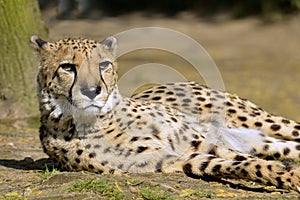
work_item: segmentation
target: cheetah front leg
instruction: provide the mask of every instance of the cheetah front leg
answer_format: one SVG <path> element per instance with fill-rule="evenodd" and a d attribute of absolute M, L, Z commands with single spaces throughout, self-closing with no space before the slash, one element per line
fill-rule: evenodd
<path fill-rule="evenodd" d="M 215 156 L 211 154 L 203 153 L 193 153 L 190 157 L 183 165 L 183 172 L 187 175 L 194 178 L 199 178 L 203 177 L 208 176 L 216 178 L 243 179 L 254 181 L 269 185 L 273 185 L 277 187 L 290 190 L 294 190 L 300 193 L 300 171 L 299 169 L 283 165 L 281 162 L 275 161 L 268 161 L 257 158 L 243 156 L 243 159 L 239 160 L 224 159 Z M 239 157 L 239 153 L 236 153 L 236 159 L 238 155 Z"/>

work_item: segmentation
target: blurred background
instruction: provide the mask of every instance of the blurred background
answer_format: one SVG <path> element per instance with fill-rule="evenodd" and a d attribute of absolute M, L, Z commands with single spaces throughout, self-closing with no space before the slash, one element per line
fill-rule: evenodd
<path fill-rule="evenodd" d="M 38 0 L 38 7 L 33 12 L 40 12 L 39 16 L 35 18 L 35 23 L 41 17 L 44 27 L 44 31 L 31 30 L 30 34 L 25 34 L 23 41 L 27 42 L 30 35 L 36 34 L 49 41 L 53 41 L 67 37 L 84 37 L 101 41 L 105 37 L 135 28 L 150 27 L 158 27 L 171 29 L 182 33 L 198 42 L 207 52 L 215 63 L 223 80 L 225 89 L 230 92 L 250 100 L 271 112 L 300 121 L 300 92 L 298 88 L 300 65 L 300 13 L 300 0 L 234 0 L 220 1 L 214 0 L 210 1 L 198 0 L 162 0 L 158 1 L 136 0 L 61 0 L 54 1 Z M 119 57 L 119 73 L 121 77 L 134 67 L 149 63 L 156 63 L 168 66 L 175 69 L 179 69 L 186 74 L 188 80 L 194 80 L 206 85 L 206 81 L 193 71 L 189 63 L 181 57 L 166 51 L 151 49 L 141 49 Z M 139 87 L 141 82 L 148 78 L 148 74 L 138 74 L 130 73 L 122 84 L 122 88 L 127 95 Z M 0 105 L 2 109 L 0 113 L 0 119 L 9 118 L 17 118 L 25 113 L 8 110 L 9 97 L 2 91 L 0 95 Z M 24 72 L 30 74 L 29 81 L 30 91 L 25 94 L 35 93 L 35 84 L 30 80 L 35 79 L 37 69 L 33 67 Z M 170 81 L 179 81 L 163 70 L 150 74 L 153 76 Z M 38 115 L 36 100 L 29 106 L 37 108 L 29 111 L 30 115 Z M 193 53 L 191 49 L 186 48 L 186 54 Z M 13 0 L 21 2 L 25 0 Z M 122 43 L 118 43 L 121 48 Z"/>
<path fill-rule="evenodd" d="M 297 87 L 299 83 L 300 59 L 300 18 L 299 14 L 300 6 L 300 0 L 234 0 L 220 1 L 214 0 L 210 1 L 198 0 L 162 0 L 158 1 L 136 0 L 93 0 L 68 0 L 52 1 L 40 0 L 40 6 L 42 13 L 42 17 L 49 30 L 49 39 L 54 40 L 66 37 L 85 37 L 100 40 L 104 38 L 133 28 L 148 27 L 161 27 L 176 30 L 191 37 L 204 47 L 220 71 L 226 90 L 247 98 L 271 112 L 289 117 L 300 121 L 300 93 Z M 190 70 L 189 64 L 183 59 L 168 52 L 156 50 L 145 49 L 133 52 L 119 58 L 120 74 L 124 73 L 131 67 L 147 63 L 159 63 L 174 67 Z M 143 78 L 143 74 L 137 75 L 132 75 L 128 85 L 131 92 Z M 195 72 L 191 70 L 189 78 L 205 84 L 204 80 L 194 77 Z M 166 73 L 155 73 L 155 76 L 161 76 L 166 77 Z"/>

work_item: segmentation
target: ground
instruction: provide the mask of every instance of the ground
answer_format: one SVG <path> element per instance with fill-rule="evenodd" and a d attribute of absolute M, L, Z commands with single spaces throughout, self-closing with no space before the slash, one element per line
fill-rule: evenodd
<path fill-rule="evenodd" d="M 300 121 L 300 114 L 295 111 L 300 110 L 300 92 L 297 88 L 297 83 L 299 71 L 300 33 L 299 16 L 271 23 L 266 23 L 253 17 L 244 19 L 233 20 L 225 16 L 217 16 L 213 18 L 198 18 L 187 13 L 183 13 L 176 17 L 170 18 L 159 16 L 146 16 L 140 13 L 129 14 L 117 17 L 103 17 L 99 19 L 67 20 L 55 20 L 55 9 L 49 9 L 43 12 L 43 17 L 49 29 L 49 38 L 53 40 L 71 36 L 78 36 L 101 40 L 106 37 L 133 28 L 151 26 L 170 28 L 188 35 L 200 43 L 207 51 L 215 62 L 222 76 L 226 90 L 251 100 L 264 108 L 268 111 Z M 123 176 L 103 176 L 86 173 L 58 172 L 53 164 L 42 151 L 38 136 L 38 128 L 37 118 L 32 118 L 26 122 L 22 121 L 0 120 L 0 199 L 62 199 L 92 199 L 96 196 L 105 199 L 187 199 L 210 198 L 261 199 L 297 199 L 298 194 L 246 182 L 229 182 L 225 184 L 210 182 L 188 178 L 181 174 L 149 174 L 137 175 L 127 174 Z M 186 62 L 171 54 L 155 50 L 144 50 L 131 53 L 120 58 L 120 74 L 124 74 L 130 67 L 151 62 L 161 63 L 176 67 L 185 66 Z M 123 85 L 124 90 L 132 91 L 143 77 L 130 74 L 133 78 Z M 164 73 L 154 75 L 165 77 Z"/>

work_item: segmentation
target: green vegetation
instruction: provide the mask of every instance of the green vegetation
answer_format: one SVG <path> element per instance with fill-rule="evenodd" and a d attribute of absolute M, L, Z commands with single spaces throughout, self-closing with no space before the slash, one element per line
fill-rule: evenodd
<path fill-rule="evenodd" d="M 13 192 L 5 194 L 2 198 L 0 195 L 0 200 L 26 200 L 26 199 L 22 197 L 22 195 L 16 192 Z"/>
<path fill-rule="evenodd" d="M 60 170 L 58 170 L 53 167 L 51 168 L 53 169 L 49 170 L 48 165 L 45 165 L 45 170 L 43 171 L 39 171 L 38 176 L 42 178 L 42 179 L 46 179 L 60 172 L 58 171 Z"/>
<path fill-rule="evenodd" d="M 106 199 L 127 199 L 140 198 L 150 200 L 169 200 L 173 199 L 170 193 L 163 190 L 157 184 L 153 184 L 149 182 L 125 179 L 125 180 L 119 182 L 110 180 L 102 179 L 101 180 L 97 179 L 92 179 L 90 180 L 83 180 L 75 182 L 72 186 L 67 188 L 67 192 L 85 192 L 94 193 L 102 196 Z"/>
<path fill-rule="evenodd" d="M 151 200 L 168 200 L 166 199 L 170 200 L 175 198 L 170 198 L 170 194 L 167 192 L 160 190 L 157 188 L 149 187 L 145 187 L 147 188 L 141 188 L 139 192 L 139 193 L 144 199 Z"/>
<path fill-rule="evenodd" d="M 121 199 L 119 200 L 123 199 L 123 196 L 122 191 L 116 183 L 115 184 L 106 180 L 97 180 L 93 179 L 91 180 L 77 181 L 73 186 L 67 189 L 67 191 L 72 192 L 80 192 L 87 191 L 102 195 L 110 199 L 117 199 L 115 200 Z"/>

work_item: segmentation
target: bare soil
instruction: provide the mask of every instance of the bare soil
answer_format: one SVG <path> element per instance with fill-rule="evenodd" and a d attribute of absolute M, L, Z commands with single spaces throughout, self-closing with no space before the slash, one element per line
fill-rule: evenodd
<path fill-rule="evenodd" d="M 49 29 L 49 39 L 54 40 L 66 37 L 84 37 L 101 40 L 106 37 L 133 28 L 154 26 L 168 28 L 181 32 L 193 38 L 205 48 L 217 65 L 225 84 L 226 90 L 249 99 L 268 110 L 274 113 L 300 121 L 300 103 L 300 91 L 297 87 L 299 82 L 300 44 L 300 15 L 268 24 L 256 18 L 247 18 L 234 21 L 226 16 L 217 16 L 213 18 L 198 18 L 185 12 L 171 19 L 157 15 L 145 15 L 141 13 L 136 13 L 115 17 L 94 17 L 87 19 L 79 19 L 59 20 L 55 19 L 55 8 L 43 10 L 43 18 Z M 210 198 L 221 199 L 299 199 L 298 193 L 290 192 L 243 181 L 226 181 L 222 183 L 191 179 L 181 174 L 128 174 L 121 176 L 107 175 L 103 176 L 82 172 L 60 172 L 55 170 L 55 166 L 42 151 L 38 136 L 38 118 L 32 118 L 17 121 L 5 120 L 0 121 L 0 199 L 141 199 L 206 199 Z M 185 61 L 169 53 L 152 50 L 142 50 L 122 56 L 119 63 L 121 74 L 127 72 L 129 67 L 151 62 L 162 63 L 169 66 L 188 65 Z M 125 88 L 129 90 L 136 88 L 143 76 L 134 75 Z M 88 187 L 88 181 L 94 181 L 106 190 L 100 190 L 98 186 Z M 154 75 L 165 77 L 164 73 Z"/>

